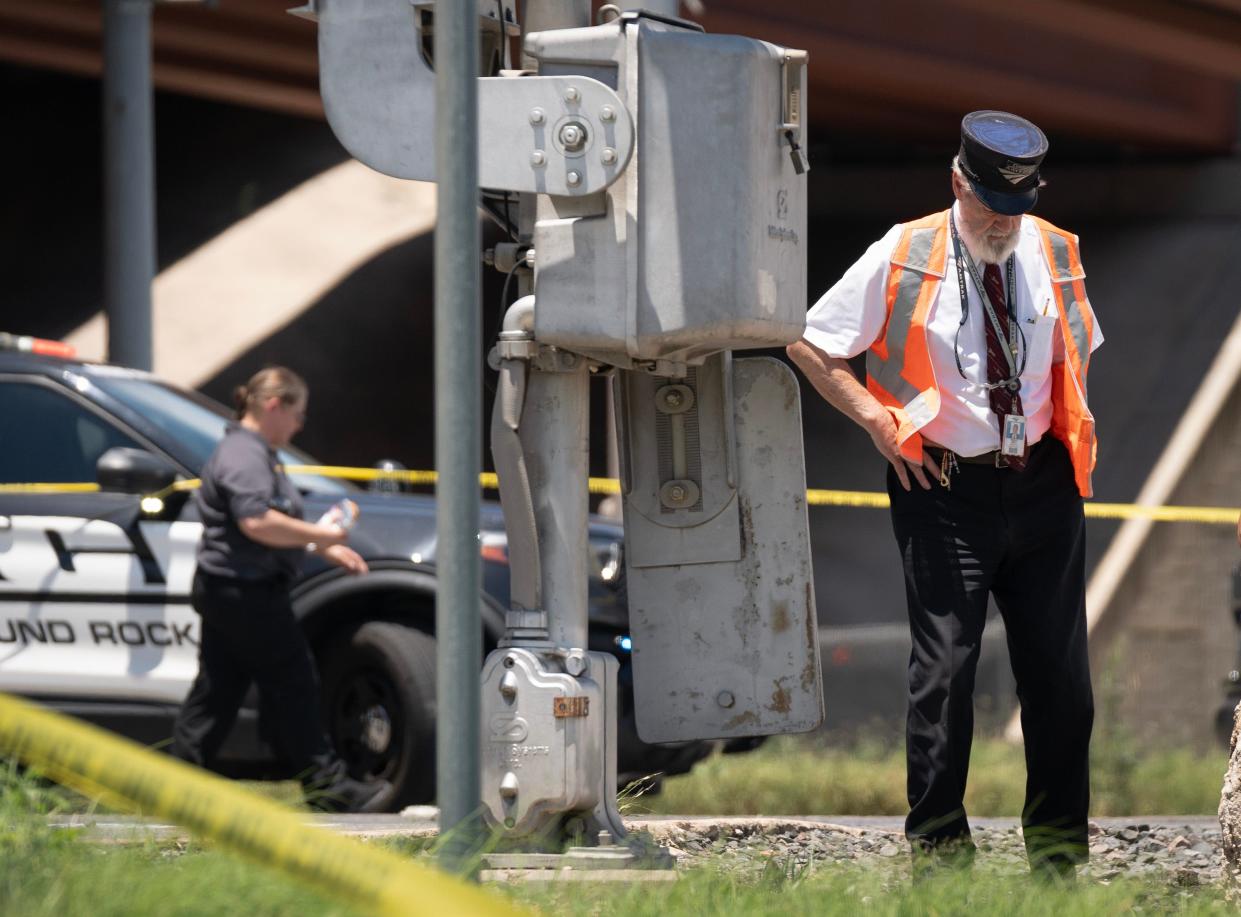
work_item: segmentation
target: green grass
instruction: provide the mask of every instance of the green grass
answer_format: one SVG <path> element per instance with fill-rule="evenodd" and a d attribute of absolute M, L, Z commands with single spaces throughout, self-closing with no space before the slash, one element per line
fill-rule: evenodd
<path fill-rule="evenodd" d="M 169 914 L 186 915 L 351 915 L 357 912 L 323 898 L 273 874 L 218 853 L 192 849 L 187 851 L 150 846 L 107 849 L 88 845 L 63 833 L 19 829 L 6 831 L 0 842 L 0 899 L 6 914 L 98 917 Z"/>
<path fill-rule="evenodd" d="M 903 815 L 906 811 L 904 749 L 864 742 L 850 748 L 834 747 L 803 739 L 776 738 L 748 754 L 716 755 L 697 765 L 690 774 L 667 779 L 659 796 L 644 795 L 626 800 L 628 813 L 744 815 Z M 1140 755 L 1122 737 L 1104 736 L 1092 749 L 1092 814 L 1120 816 L 1134 814 L 1213 814 L 1217 809 L 1228 756 L 1221 750 L 1201 753 L 1178 749 Z M 966 800 L 967 811 L 977 816 L 1018 816 L 1024 799 L 1025 766 L 1022 749 L 998 739 L 975 741 Z"/>
<path fill-rule="evenodd" d="M 989 913 L 1058 917 L 1144 913 L 1208 914 L 1228 912 L 1218 888 L 1183 889 L 1152 882 L 1081 883 L 1073 889 L 1032 885 L 1028 878 L 1004 875 L 981 863 L 971 876 L 951 873 L 919 886 L 910 886 L 903 858 L 863 868 L 826 862 L 799 865 L 788 859 L 733 859 L 692 868 L 672 883 L 576 883 L 516 885 L 496 890 L 537 913 L 637 917 L 644 915 L 730 915 L 871 914 L 897 917 Z M 335 915 L 351 917 L 357 913 L 346 905 L 322 897 L 271 872 L 198 844 L 149 843 L 119 846 L 90 843 L 76 832 L 47 828 L 47 814 L 90 805 L 60 790 L 10 769 L 0 771 L 0 909 L 4 914 L 95 917 L 158 915 Z M 725 758 L 728 768 L 822 763 L 822 754 L 787 740 L 757 754 Z M 858 780 L 888 758 L 892 754 L 876 751 L 858 760 Z M 397 840 L 388 846 L 409 856 L 427 856 L 421 843 Z M 1169 757 L 1163 766 L 1177 769 L 1187 762 Z"/>
<path fill-rule="evenodd" d="M 977 867 L 971 875 L 951 874 L 917 886 L 858 868 L 806 870 L 775 863 L 748 874 L 722 874 L 710 869 L 693 870 L 674 883 L 619 885 L 566 883 L 548 888 L 520 888 L 509 891 L 515 900 L 546 914 L 572 914 L 576 917 L 613 916 L 635 917 L 673 915 L 684 917 L 795 915 L 891 915 L 895 917 L 935 917 L 1002 914 L 1020 917 L 1092 917 L 1138 913 L 1200 914 L 1233 913 L 1216 889 L 1183 890 L 1146 883 L 1081 884 L 1071 888 L 1036 886 L 1028 878 L 1003 877 Z"/>
<path fill-rule="evenodd" d="M 357 913 L 272 873 L 200 845 L 139 844 L 105 845 L 86 842 L 76 831 L 50 829 L 46 817 L 57 812 L 89 810 L 90 802 L 0 763 L 0 896 L 0 912 L 6 915 L 62 917 L 126 917 L 136 915 L 294 915 L 346 917 Z"/>

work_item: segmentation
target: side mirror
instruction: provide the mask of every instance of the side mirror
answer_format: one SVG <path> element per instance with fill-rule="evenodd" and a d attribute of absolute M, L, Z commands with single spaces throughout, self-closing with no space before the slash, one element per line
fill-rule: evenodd
<path fill-rule="evenodd" d="M 177 479 L 178 470 L 169 460 L 141 449 L 116 447 L 107 450 L 96 462 L 96 480 L 103 491 L 147 494 L 162 490 L 169 486 Z"/>

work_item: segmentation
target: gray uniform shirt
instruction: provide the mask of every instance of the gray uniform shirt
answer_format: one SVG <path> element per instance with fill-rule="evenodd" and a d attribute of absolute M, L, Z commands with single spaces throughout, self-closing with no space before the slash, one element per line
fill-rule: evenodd
<path fill-rule="evenodd" d="M 216 576 L 254 581 L 287 580 L 297 573 L 305 553 L 302 548 L 283 549 L 269 548 L 247 537 L 238 526 L 238 520 L 262 515 L 269 507 L 299 520 L 304 512 L 301 495 L 286 475 L 278 467 L 279 461 L 276 453 L 258 433 L 230 422 L 222 440 L 202 470 L 201 485 L 195 496 L 204 526 L 197 558 L 200 569 Z"/>

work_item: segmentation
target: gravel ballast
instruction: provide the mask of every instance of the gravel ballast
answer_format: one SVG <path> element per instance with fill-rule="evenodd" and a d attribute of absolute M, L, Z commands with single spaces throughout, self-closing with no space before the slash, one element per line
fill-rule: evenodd
<path fill-rule="evenodd" d="M 908 847 L 898 822 L 856 819 L 854 823 L 832 824 L 829 820 L 763 819 L 667 819 L 632 819 L 632 828 L 648 831 L 657 842 L 669 848 L 680 868 L 712 863 L 723 869 L 744 869 L 773 859 L 814 869 L 832 864 L 885 867 L 902 874 L 909 871 Z M 1222 879 L 1221 830 L 1213 818 L 1160 819 L 1112 819 L 1090 822 L 1090 863 L 1079 871 L 1080 878 L 1102 881 L 1129 878 L 1163 881 L 1180 886 L 1215 885 Z M 978 849 L 975 866 L 999 874 L 1025 875 L 1028 871 L 1020 827 L 1013 820 L 991 819 L 973 826 L 973 836 Z"/>
<path fill-rule="evenodd" d="M 909 876 L 909 855 L 901 818 L 840 816 L 786 817 L 714 817 L 626 816 L 627 830 L 648 835 L 658 844 L 667 847 L 681 870 L 702 866 L 747 873 L 774 861 L 786 866 L 808 867 L 811 873 L 835 864 L 884 869 L 896 880 Z M 1185 887 L 1216 885 L 1222 880 L 1221 830 L 1218 820 L 1210 816 L 1144 816 L 1129 818 L 1099 818 L 1090 822 L 1090 863 L 1078 872 L 1083 880 L 1107 882 L 1123 878 L 1145 879 Z M 436 833 L 438 812 L 432 807 L 415 807 L 400 815 L 362 815 L 308 816 L 306 821 L 361 838 L 430 837 Z M 1019 823 L 1013 818 L 972 819 L 973 836 L 978 849 L 975 867 L 1000 875 L 1025 875 L 1028 871 Z M 127 816 L 76 815 L 52 817 L 52 825 L 80 830 L 85 839 L 111 843 L 152 839 L 168 842 L 189 837 L 183 828 Z"/>

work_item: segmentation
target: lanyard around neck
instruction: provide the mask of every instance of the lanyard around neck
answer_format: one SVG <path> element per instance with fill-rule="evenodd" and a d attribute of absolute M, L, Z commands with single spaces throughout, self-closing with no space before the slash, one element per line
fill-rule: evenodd
<path fill-rule="evenodd" d="M 955 216 L 950 212 L 949 216 L 953 242 L 961 305 L 961 317 L 954 341 L 954 354 L 959 374 L 968 381 L 960 361 L 959 340 L 960 330 L 968 320 L 969 308 L 964 265 L 968 265 L 970 273 L 984 307 L 987 319 L 995 330 L 997 337 L 1004 337 L 1004 330 L 988 294 L 977 266 L 962 243 L 955 222 Z M 1015 312 L 1015 255 L 1010 254 L 1006 264 L 1006 313 L 1009 320 L 1007 330 L 1008 346 L 1003 348 L 1009 374 L 1007 378 L 994 383 L 984 382 L 980 384 L 987 390 L 1005 387 L 1016 393 L 1021 389 L 1020 379 L 1024 372 L 1028 355 L 1023 332 L 1018 324 Z M 1021 363 L 1017 366 L 1017 356 L 1020 351 Z"/>

